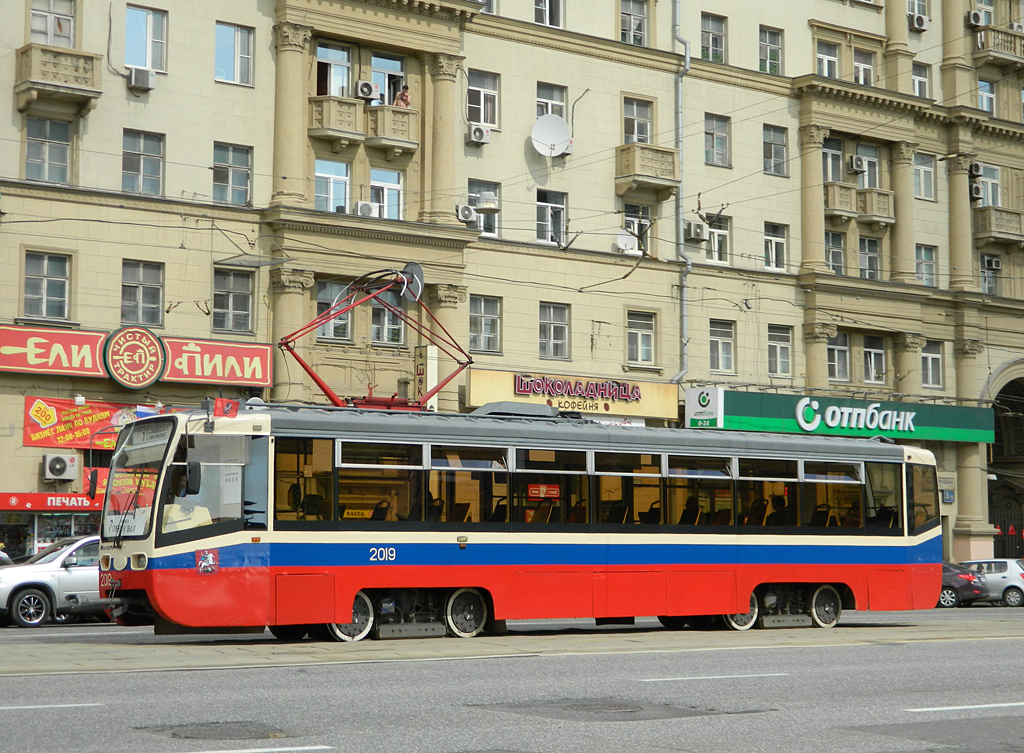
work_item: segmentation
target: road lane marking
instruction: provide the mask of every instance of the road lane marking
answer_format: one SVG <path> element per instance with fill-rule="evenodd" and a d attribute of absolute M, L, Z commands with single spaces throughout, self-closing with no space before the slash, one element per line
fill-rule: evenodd
<path fill-rule="evenodd" d="M 789 676 L 789 673 L 767 673 L 763 674 L 754 674 L 736 675 L 714 676 L 686 677 L 640 679 L 639 682 L 665 682 L 684 681 L 707 680 L 732 679 L 761 678 L 759 677 L 776 677 Z"/>
<path fill-rule="evenodd" d="M 337 749 L 330 746 L 303 746 L 301 747 L 271 748 L 255 749 L 218 750 L 204 751 L 200 751 L 195 753 L 292 753 L 300 751 L 312 751 L 333 750 Z"/>
<path fill-rule="evenodd" d="M 946 711 L 969 710 L 995 708 L 1020 707 L 1024 706 L 1024 702 L 1013 702 L 1011 703 L 1002 703 L 971 705 L 924 708 L 919 708 L 905 709 L 905 711 L 912 712 L 925 712 Z"/>
<path fill-rule="evenodd" d="M 4 706 L 0 707 L 0 711 L 25 710 L 52 709 L 91 707 L 103 706 L 103 703 L 82 703 L 78 704 L 63 704 L 41 705 L 11 706 Z"/>

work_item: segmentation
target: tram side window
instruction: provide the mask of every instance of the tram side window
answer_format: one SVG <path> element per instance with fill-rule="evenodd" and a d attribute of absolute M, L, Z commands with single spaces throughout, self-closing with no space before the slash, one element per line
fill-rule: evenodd
<path fill-rule="evenodd" d="M 242 518 L 243 502 L 243 470 L 250 461 L 250 438 L 241 435 L 217 436 L 198 434 L 182 437 L 171 465 L 168 481 L 164 487 L 161 532 L 168 533 Z M 198 494 L 186 495 L 185 480 L 188 461 L 198 461 L 201 465 L 201 484 Z"/>
<path fill-rule="evenodd" d="M 922 531 L 930 527 L 939 518 L 938 505 L 938 494 L 937 479 L 934 467 L 914 464 L 906 467 L 907 492 L 908 500 L 908 524 L 911 532 Z"/>
<path fill-rule="evenodd" d="M 801 485 L 801 500 L 800 507 L 801 525 L 812 528 L 830 527 L 863 528 L 863 488 L 861 484 L 820 483 L 806 482 Z"/>
<path fill-rule="evenodd" d="M 668 460 L 668 478 L 666 484 L 666 511 L 663 517 L 668 525 L 730 525 L 734 523 L 734 488 L 732 478 L 732 457 L 697 457 L 669 455 Z"/>
<path fill-rule="evenodd" d="M 595 522 L 613 525 L 632 525 L 637 524 L 656 525 L 662 523 L 662 499 L 660 475 L 660 456 L 648 454 L 608 453 L 595 453 L 595 464 L 598 500 L 600 500 Z"/>
<path fill-rule="evenodd" d="M 428 520 L 458 524 L 479 523 L 502 523 L 508 521 L 509 487 L 506 450 L 499 448 L 485 448 L 433 446 L 431 450 L 431 466 L 427 515 Z M 413 510 L 411 519 L 421 520 L 417 510 Z"/>
<path fill-rule="evenodd" d="M 333 520 L 335 516 L 335 502 L 332 476 L 333 470 L 333 441 L 329 439 L 278 437 L 275 443 L 274 488 L 274 516 L 276 520 L 305 521 Z"/>
<path fill-rule="evenodd" d="M 342 521 L 400 522 L 438 519 L 435 515 L 436 502 L 423 487 L 423 447 L 417 444 L 366 443 L 341 441 L 338 448 L 339 464 L 346 466 L 337 469 L 338 515 Z"/>
<path fill-rule="evenodd" d="M 796 461 L 758 458 L 738 458 L 738 478 L 736 492 L 738 511 L 737 523 L 748 526 L 781 525 L 796 525 L 795 510 L 788 510 L 787 497 L 787 490 L 790 484 L 796 484 L 798 477 L 798 465 Z"/>
<path fill-rule="evenodd" d="M 584 475 L 527 473 L 519 473 L 513 478 L 513 521 L 535 525 L 560 524 L 583 524 L 589 521 L 590 510 L 589 477 Z"/>
<path fill-rule="evenodd" d="M 866 478 L 866 525 L 876 533 L 883 532 L 878 529 L 887 529 L 892 532 L 902 531 L 903 521 L 903 506 L 901 465 L 893 463 L 865 463 Z"/>

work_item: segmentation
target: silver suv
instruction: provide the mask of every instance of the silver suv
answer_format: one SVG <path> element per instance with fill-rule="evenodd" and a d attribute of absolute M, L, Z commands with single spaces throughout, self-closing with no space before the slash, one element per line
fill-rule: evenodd
<path fill-rule="evenodd" d="M 95 599 L 99 598 L 99 536 L 87 536 L 63 539 L 52 544 L 23 563 L 0 568 L 0 625 L 10 622 L 22 627 L 36 627 L 54 619 L 56 607 L 66 605 L 66 595 L 77 594 Z"/>
<path fill-rule="evenodd" d="M 985 574 L 990 594 L 982 601 L 989 601 L 1000 602 L 1010 607 L 1024 607 L 1024 560 L 1008 558 L 963 561 L 960 565 Z"/>

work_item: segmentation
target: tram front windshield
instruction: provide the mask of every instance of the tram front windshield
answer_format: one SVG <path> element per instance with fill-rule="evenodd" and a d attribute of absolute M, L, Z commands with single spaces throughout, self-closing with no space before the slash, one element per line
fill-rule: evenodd
<path fill-rule="evenodd" d="M 148 536 L 152 524 L 156 494 L 170 439 L 174 431 L 175 419 L 169 416 L 130 424 L 122 429 L 112 461 L 108 481 L 101 529 L 104 540 L 127 538 L 142 538 Z"/>

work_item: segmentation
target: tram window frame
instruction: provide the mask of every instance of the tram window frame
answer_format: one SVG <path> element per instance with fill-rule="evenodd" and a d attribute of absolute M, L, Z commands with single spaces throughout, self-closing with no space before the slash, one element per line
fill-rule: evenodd
<path fill-rule="evenodd" d="M 491 447 L 475 445 L 440 444 L 431 444 L 425 457 L 429 458 L 429 466 L 431 470 L 440 469 L 470 471 L 498 471 L 509 472 L 509 461 L 512 451 L 510 447 Z M 460 465 L 452 465 L 437 456 L 440 451 L 458 451 L 467 450 L 482 453 L 500 453 L 501 457 L 497 459 L 498 465 L 480 465 L 472 464 L 474 458 L 467 458 L 471 464 L 464 464 L 461 457 L 458 458 Z M 492 459 L 492 463 L 496 461 Z"/>
<path fill-rule="evenodd" d="M 869 535 L 884 535 L 903 536 L 905 508 L 903 481 L 905 463 L 865 462 L 864 467 L 864 480 L 865 524 Z M 888 474 L 888 479 L 879 477 L 879 472 Z"/>
<path fill-rule="evenodd" d="M 908 532 L 912 534 L 920 533 L 936 527 L 939 523 L 940 519 L 937 476 L 935 467 L 919 463 L 906 463 L 904 472 L 906 483 L 905 505 L 906 509 L 905 516 Z M 927 480 L 933 492 L 931 496 L 932 505 L 927 505 L 918 502 L 917 484 L 918 480 L 922 481 Z M 923 507 L 925 516 L 919 525 L 917 521 L 922 512 Z M 929 471 L 926 478 L 922 473 Z"/>
<path fill-rule="evenodd" d="M 860 484 L 864 483 L 864 462 L 852 461 L 810 460 L 800 460 L 801 471 L 800 480 L 815 483 Z M 835 468 L 840 469 L 845 466 L 853 472 L 853 476 L 847 474 L 841 475 L 830 473 L 830 469 Z M 817 466 L 824 466 L 824 473 L 815 472 Z M 807 472 L 810 465 L 812 472 Z"/>
<path fill-rule="evenodd" d="M 621 453 L 594 451 L 594 474 L 599 476 L 614 475 L 628 477 L 660 478 L 662 474 L 662 455 L 658 453 Z M 623 461 L 631 458 L 640 460 L 632 464 L 634 469 L 629 471 L 614 467 L 616 465 L 625 465 Z M 653 472 L 636 471 L 637 467 L 646 467 L 655 468 Z M 650 462 L 642 463 L 644 457 L 652 458 Z"/>
<path fill-rule="evenodd" d="M 430 444 L 428 456 L 430 469 L 427 475 L 426 492 L 429 496 L 423 506 L 428 522 L 448 527 L 457 526 L 477 526 L 492 523 L 507 524 L 509 499 L 512 494 L 511 475 L 508 466 L 512 448 L 454 444 Z M 493 486 L 496 482 L 505 486 L 505 497 L 495 498 L 492 493 L 489 503 L 485 505 L 482 493 L 485 486 Z M 505 521 L 492 521 L 497 507 L 496 500 L 505 500 Z M 468 502 L 466 492 L 473 484 L 477 485 L 475 499 L 471 498 Z M 460 451 L 466 451 L 465 463 L 462 458 L 456 454 Z M 480 456 L 491 455 L 490 459 L 472 458 L 474 454 Z M 491 477 L 488 483 L 484 478 L 485 474 Z"/>
<path fill-rule="evenodd" d="M 737 462 L 737 470 L 736 477 L 738 481 L 753 481 L 757 480 L 770 481 L 788 481 L 795 482 L 799 480 L 799 464 L 797 460 L 778 459 L 754 457 L 738 457 Z M 785 474 L 765 473 L 756 471 L 773 470 L 770 465 L 774 465 L 778 468 L 784 466 L 792 466 Z M 764 464 L 764 467 L 758 468 L 752 464 Z M 752 472 L 747 474 L 747 469 Z"/>
<path fill-rule="evenodd" d="M 426 469 L 429 456 L 428 445 L 412 442 L 389 442 L 383 441 L 369 442 L 335 439 L 335 453 L 334 462 L 335 468 L 353 468 Z M 390 447 L 405 447 L 419 450 L 419 462 L 410 464 L 396 463 L 365 463 L 345 461 L 345 446 Z"/>
<path fill-rule="evenodd" d="M 674 478 L 731 479 L 737 478 L 736 467 L 736 458 L 732 456 L 704 456 L 669 454 L 666 458 L 666 476 Z M 685 468 L 673 467 L 673 461 L 683 460 L 689 465 L 694 465 L 695 461 L 699 464 L 707 463 L 708 468 Z M 724 461 L 725 466 L 719 465 L 720 471 L 714 473 L 712 466 L 720 464 Z"/>
<path fill-rule="evenodd" d="M 560 448 L 518 447 L 515 450 L 515 461 L 514 472 L 547 473 L 557 474 L 588 475 L 590 471 L 590 452 L 583 450 L 569 450 Z M 529 453 L 535 452 L 554 453 L 555 457 L 553 461 L 530 460 Z M 568 466 L 556 466 L 550 465 L 559 462 L 560 458 L 577 460 L 581 457 L 583 462 L 582 469 L 579 469 L 578 463 Z"/>

